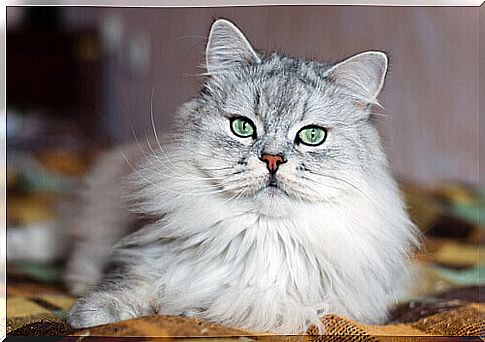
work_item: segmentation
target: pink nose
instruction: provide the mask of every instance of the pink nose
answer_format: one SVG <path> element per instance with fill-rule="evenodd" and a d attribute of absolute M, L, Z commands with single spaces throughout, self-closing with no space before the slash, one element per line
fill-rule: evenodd
<path fill-rule="evenodd" d="M 269 172 L 273 174 L 277 171 L 280 164 L 284 163 L 283 157 L 279 155 L 275 155 L 263 154 L 261 158 L 262 161 L 266 162 Z"/>

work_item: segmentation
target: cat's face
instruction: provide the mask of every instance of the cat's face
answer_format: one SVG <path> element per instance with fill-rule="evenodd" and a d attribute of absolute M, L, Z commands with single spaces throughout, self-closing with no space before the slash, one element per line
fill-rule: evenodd
<path fill-rule="evenodd" d="M 253 198 L 274 203 L 290 199 L 311 202 L 330 200 L 342 192 L 355 191 L 359 182 L 372 172 L 374 164 L 383 162 L 380 145 L 376 132 L 369 119 L 369 106 L 374 103 L 382 85 L 387 66 L 387 60 L 384 54 L 377 52 L 363 53 L 335 65 L 324 64 L 273 55 L 263 58 L 254 51 L 239 30 L 227 21 L 220 20 L 213 24 L 207 50 L 207 66 L 209 77 L 195 110 L 188 117 L 189 133 L 197 166 L 214 186 L 234 198 Z"/>

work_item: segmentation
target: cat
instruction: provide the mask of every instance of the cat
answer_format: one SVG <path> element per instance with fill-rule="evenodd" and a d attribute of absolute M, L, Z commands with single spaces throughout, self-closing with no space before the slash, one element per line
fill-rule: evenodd
<path fill-rule="evenodd" d="M 388 309 L 406 281 L 409 257 L 418 242 L 417 231 L 407 214 L 396 183 L 393 179 L 374 124 L 374 109 L 387 72 L 388 59 L 385 53 L 378 51 L 363 52 L 333 64 L 287 57 L 276 53 L 264 54 L 254 49 L 240 30 L 228 20 L 218 19 L 212 24 L 206 48 L 206 78 L 199 95 L 180 108 L 168 133 L 144 146 L 130 146 L 104 155 L 89 177 L 84 199 L 87 203 L 78 222 L 78 242 L 69 263 L 66 278 L 73 293 L 84 294 L 69 310 L 68 322 L 77 329 L 153 314 L 190 316 L 254 331 L 294 334 L 305 333 L 311 325 L 324 332 L 320 316 L 333 312 L 364 323 L 380 323 L 386 319 Z M 145 217 L 145 225 L 136 231 L 131 228 L 139 215 Z"/>

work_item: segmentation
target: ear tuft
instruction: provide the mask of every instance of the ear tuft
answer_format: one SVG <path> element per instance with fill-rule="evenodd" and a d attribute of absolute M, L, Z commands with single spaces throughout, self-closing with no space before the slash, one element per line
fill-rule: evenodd
<path fill-rule="evenodd" d="M 244 35 L 234 24 L 227 20 L 223 19 L 218 19 L 213 24 L 210 31 L 206 51 L 206 67 L 209 74 L 215 73 L 246 64 L 256 64 L 260 63 L 260 59 Z"/>
<path fill-rule="evenodd" d="M 353 56 L 343 61 L 338 63 L 329 69 L 325 74 L 325 76 L 340 86 L 344 87 L 351 91 L 353 95 L 360 101 L 367 103 L 377 103 L 377 97 L 383 86 L 388 66 L 388 59 L 385 53 L 377 51 L 368 51 Z"/>

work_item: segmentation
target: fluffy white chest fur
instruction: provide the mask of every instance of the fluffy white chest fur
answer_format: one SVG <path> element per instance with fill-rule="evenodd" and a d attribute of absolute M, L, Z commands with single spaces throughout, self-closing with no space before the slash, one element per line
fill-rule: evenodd
<path fill-rule="evenodd" d="M 163 314 L 186 314 L 258 331 L 302 332 L 311 324 L 319 325 L 319 316 L 326 313 L 338 313 L 364 322 L 375 323 L 382 321 L 386 315 L 386 308 L 395 298 L 399 285 L 405 278 L 407 265 L 404 248 L 401 243 L 408 233 L 403 224 L 408 220 L 395 201 L 400 199 L 392 193 L 384 191 L 381 184 L 367 190 L 367 195 L 351 193 L 325 203 L 311 204 L 288 200 L 277 194 L 261 196 L 256 203 L 243 200 L 231 200 L 218 194 L 201 196 L 194 190 L 191 195 L 176 196 L 178 183 L 172 179 L 162 187 L 151 188 L 152 194 L 153 212 L 166 212 L 164 218 L 130 237 L 128 241 L 134 247 L 123 250 L 118 260 L 139 266 L 136 256 L 143 252 L 143 259 L 154 259 L 144 263 L 146 269 L 141 272 L 150 275 L 157 291 L 157 312 Z M 379 204 L 370 198 L 382 198 Z M 194 180 L 194 189 L 201 189 Z M 373 191 L 381 192 L 378 197 Z"/>

